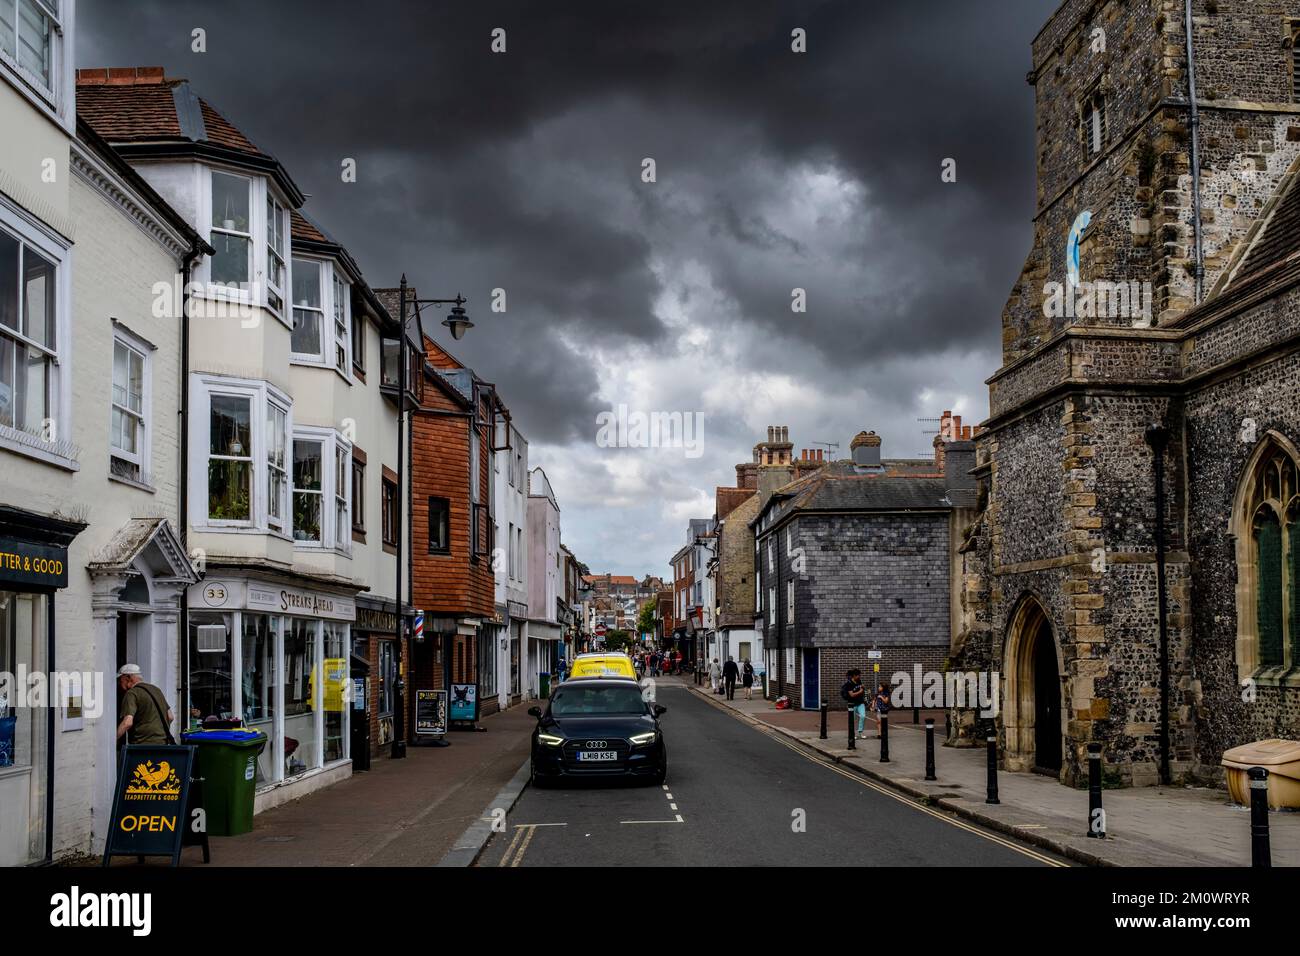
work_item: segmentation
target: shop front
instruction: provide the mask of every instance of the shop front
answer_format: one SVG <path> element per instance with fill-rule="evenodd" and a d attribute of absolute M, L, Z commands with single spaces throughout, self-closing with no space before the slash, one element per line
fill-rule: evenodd
<path fill-rule="evenodd" d="M 368 715 L 372 755 L 382 757 L 387 753 L 378 748 L 390 746 L 394 736 L 394 722 L 396 702 L 396 683 L 400 672 L 401 654 L 395 631 L 396 619 L 394 602 L 358 595 L 355 621 L 352 630 L 352 653 L 369 663 L 368 692 L 364 710 Z M 363 712 L 354 708 L 352 716 L 357 717 Z"/>
<path fill-rule="evenodd" d="M 190 726 L 238 717 L 250 728 L 264 732 L 269 738 L 256 767 L 257 812 L 350 776 L 350 657 L 356 610 L 354 594 L 289 585 L 265 579 L 213 576 L 191 589 L 188 625 L 188 710 Z"/>
<path fill-rule="evenodd" d="M 55 710 L 61 702 L 33 697 L 35 684 L 27 679 L 30 675 L 49 674 L 55 666 L 56 636 L 55 593 L 68 586 L 68 545 L 86 525 L 49 518 L 10 507 L 0 507 L 0 675 L 4 675 L 0 691 L 0 866 L 12 866 L 51 861 L 53 848 Z"/>

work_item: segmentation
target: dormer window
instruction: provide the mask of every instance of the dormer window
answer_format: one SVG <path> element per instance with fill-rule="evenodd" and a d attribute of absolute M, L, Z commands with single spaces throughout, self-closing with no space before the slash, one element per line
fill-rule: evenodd
<path fill-rule="evenodd" d="M 210 278 L 212 282 L 244 289 L 250 281 L 251 269 L 252 231 L 250 212 L 251 206 L 252 181 L 248 178 L 214 170 L 211 174 L 211 224 L 210 241 L 216 252 L 210 263 Z"/>

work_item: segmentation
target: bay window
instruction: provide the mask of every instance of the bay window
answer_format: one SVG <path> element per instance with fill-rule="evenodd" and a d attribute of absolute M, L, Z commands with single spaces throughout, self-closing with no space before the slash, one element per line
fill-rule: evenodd
<path fill-rule="evenodd" d="M 322 263 L 312 260 L 294 259 L 292 279 L 293 291 L 293 325 L 291 348 L 294 357 L 314 361 L 324 361 L 322 324 L 324 312 L 322 302 Z"/>
<path fill-rule="evenodd" d="M 351 538 L 350 505 L 351 485 L 349 467 L 351 448 L 331 429 L 299 427 L 294 431 L 293 498 L 293 536 L 296 543 L 318 545 L 349 551 Z"/>
<path fill-rule="evenodd" d="M 59 0 L 0 0 L 0 53 L 6 63 L 16 68 L 21 77 L 49 100 L 55 100 L 57 69 L 55 61 L 55 52 L 61 37 L 61 24 L 59 18 Z"/>
<path fill-rule="evenodd" d="M 343 282 L 335 268 L 332 280 L 332 308 L 334 325 L 335 368 L 346 377 L 349 373 L 348 364 L 348 351 L 350 344 L 347 317 L 349 306 L 347 299 L 347 284 Z"/>
<path fill-rule="evenodd" d="M 352 364 L 352 348 L 350 286 L 341 270 L 332 262 L 294 257 L 292 261 L 293 314 L 292 357 L 295 362 L 333 367 L 347 378 Z"/>
<path fill-rule="evenodd" d="M 293 498 L 293 534 L 295 541 L 320 543 L 321 539 L 322 511 L 321 503 L 323 486 L 321 470 L 322 441 L 316 441 L 294 439 Z"/>
<path fill-rule="evenodd" d="M 335 445 L 335 469 L 334 492 L 335 525 L 334 530 L 335 547 L 345 551 L 350 547 L 351 531 L 351 522 L 349 512 L 350 470 L 349 465 L 351 457 L 349 450 L 340 444 Z"/>
<path fill-rule="evenodd" d="M 252 241 L 251 200 L 253 181 L 246 177 L 213 170 L 211 174 L 211 219 L 210 242 L 216 251 L 210 260 L 209 271 L 211 283 L 246 289 L 251 279 Z"/>
<path fill-rule="evenodd" d="M 287 231 L 287 219 L 285 208 L 268 190 L 266 206 L 267 210 L 266 274 L 267 280 L 267 292 L 266 301 L 267 307 L 278 315 L 283 315 L 286 276 L 285 253 L 288 244 Z"/>
<path fill-rule="evenodd" d="M 270 528 L 284 532 L 285 528 L 288 481 L 288 456 L 287 452 L 288 432 L 288 409 L 268 399 L 267 406 L 267 523 Z"/>
<path fill-rule="evenodd" d="M 114 335 L 112 386 L 111 394 L 110 471 L 114 476 L 140 482 L 148 481 L 149 421 L 149 403 L 146 378 L 150 368 L 148 346 L 119 326 Z"/>
<path fill-rule="evenodd" d="M 252 396 L 219 394 L 212 396 L 209 409 L 208 500 L 208 520 L 249 522 L 252 518 L 252 476 L 254 468 L 252 441 Z"/>
<path fill-rule="evenodd" d="M 291 533 L 289 502 L 292 427 L 291 404 L 287 396 L 266 382 L 203 374 L 194 376 L 190 385 L 194 427 L 190 466 L 193 514 L 210 529 L 230 528 L 268 531 L 287 536 Z"/>

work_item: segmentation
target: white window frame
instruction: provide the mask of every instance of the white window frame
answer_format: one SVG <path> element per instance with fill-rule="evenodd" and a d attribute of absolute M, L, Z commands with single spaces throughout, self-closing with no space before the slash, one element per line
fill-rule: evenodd
<path fill-rule="evenodd" d="M 266 466 L 264 480 L 266 510 L 266 524 L 270 531 L 290 537 L 292 524 L 292 422 L 289 405 L 268 394 L 264 406 L 264 426 L 267 430 L 263 442 L 265 453 L 263 459 Z M 282 469 L 273 467 L 269 459 L 270 446 L 270 414 L 273 409 L 284 413 L 284 440 L 285 444 Z M 279 471 L 282 477 L 279 496 L 281 517 L 277 522 L 272 518 L 270 505 L 272 497 L 270 480 L 272 470 Z"/>
<path fill-rule="evenodd" d="M 318 442 L 322 445 L 321 518 L 321 537 L 319 541 L 300 540 L 294 537 L 295 549 L 335 552 L 346 555 L 351 555 L 351 493 L 350 464 L 352 452 L 351 444 L 332 428 L 314 426 L 296 425 L 293 430 L 290 444 L 296 441 Z M 336 493 L 338 455 L 343 455 L 349 465 L 345 475 L 343 496 Z M 341 533 L 337 527 L 336 501 L 340 496 L 346 500 L 344 528 Z M 292 496 L 297 490 L 291 487 L 290 498 L 290 519 L 292 515 Z"/>
<path fill-rule="evenodd" d="M 141 359 L 141 410 L 138 415 L 126 406 L 119 405 L 110 390 L 110 459 L 116 457 L 135 465 L 138 471 L 137 483 L 150 484 L 151 447 L 153 434 L 152 419 L 152 358 L 153 346 L 121 325 L 115 325 L 113 339 L 113 354 L 110 364 L 110 388 L 114 389 L 115 361 L 116 351 L 119 345 Z M 139 418 L 139 432 L 137 438 L 137 451 L 132 453 L 115 445 L 112 430 L 112 412 L 119 409 L 126 415 Z M 110 477 L 123 481 L 122 476 L 112 474 L 110 461 Z"/>
<path fill-rule="evenodd" d="M 795 613 L 794 609 L 795 593 L 795 580 L 792 578 L 787 581 L 787 615 L 786 624 L 793 624 L 795 621 Z"/>
<path fill-rule="evenodd" d="M 294 428 L 292 400 L 285 394 L 265 381 L 197 373 L 191 376 L 190 392 L 191 420 L 191 438 L 189 455 L 191 523 L 195 528 L 210 532 L 265 533 L 291 540 L 292 530 L 291 495 L 286 506 L 284 526 L 281 530 L 268 524 L 268 503 L 269 491 L 266 422 L 268 401 L 286 412 L 286 433 L 291 443 Z M 249 520 L 213 519 L 208 517 L 208 485 L 207 478 L 210 438 L 210 402 L 213 394 L 251 397 L 251 434 L 253 469 Z"/>
<path fill-rule="evenodd" d="M 71 410 L 71 375 L 67 374 L 73 353 L 70 316 L 72 251 L 63 240 L 37 219 L 0 193 L 0 228 L 25 245 L 29 245 L 55 266 L 55 350 L 44 349 L 53 356 L 50 380 L 47 384 L 47 403 L 51 408 L 52 440 L 46 440 L 45 433 L 37 434 L 0 424 L 0 448 L 73 471 L 79 470 L 79 464 L 71 453 L 75 447 L 65 439 L 70 436 Z M 5 335 L 28 345 L 30 340 L 7 329 Z M 21 314 L 23 285 L 20 281 L 20 299 L 18 306 Z"/>
<path fill-rule="evenodd" d="M 302 254 L 293 254 L 290 262 L 313 262 L 320 266 L 320 308 L 305 307 L 307 311 L 319 312 L 321 348 L 318 354 L 290 351 L 290 360 L 293 364 L 332 369 L 347 381 L 352 382 L 351 324 L 353 320 L 351 309 L 351 282 L 341 267 L 331 259 Z M 341 296 L 343 332 L 340 342 L 335 315 L 336 296 Z M 293 309 L 304 308 L 291 300 L 286 308 L 291 331 L 293 326 Z M 343 362 L 341 367 L 336 361 L 339 347 L 342 349 Z M 290 299 L 292 299 L 292 279 L 290 279 Z"/>
<path fill-rule="evenodd" d="M 247 239 L 247 280 L 235 287 L 211 278 L 211 270 L 214 257 L 205 257 L 208 276 L 208 296 L 250 303 L 254 302 L 253 289 L 257 271 L 258 248 L 265 242 L 265 223 L 259 230 L 258 218 L 264 218 L 262 205 L 265 201 L 257 186 L 258 178 L 241 171 L 226 169 L 206 169 L 204 199 L 208 214 L 208 228 L 206 234 L 215 247 L 213 240 L 216 234 L 232 236 Z M 248 204 L 248 232 L 218 226 L 218 211 L 212 207 L 215 174 L 242 180 L 247 184 Z"/>
<path fill-rule="evenodd" d="M 75 49 L 74 25 L 75 21 L 75 0 L 30 0 L 50 22 L 50 80 L 48 84 L 37 75 L 19 65 L 17 55 L 18 29 L 20 0 L 0 0 L 0 6 L 12 8 L 14 17 L 15 49 L 13 57 L 0 46 L 0 73 L 7 74 L 15 88 L 39 109 L 48 115 L 72 136 L 75 132 L 75 88 L 74 57 L 65 52 Z"/>
<path fill-rule="evenodd" d="M 262 208 L 267 211 L 264 248 L 264 265 L 262 273 L 266 277 L 263 304 L 274 315 L 284 321 L 286 311 L 292 306 L 289 302 L 291 290 L 291 262 L 292 258 L 290 220 L 289 213 L 286 205 L 270 187 L 264 189 Z M 273 256 L 279 259 L 283 275 L 283 282 L 278 286 L 271 281 Z M 274 249 L 271 239 L 277 232 L 281 238 L 279 251 Z M 281 306 L 277 309 L 272 303 L 272 295 L 279 297 Z M 279 230 L 273 229 L 272 214 L 278 218 Z"/>

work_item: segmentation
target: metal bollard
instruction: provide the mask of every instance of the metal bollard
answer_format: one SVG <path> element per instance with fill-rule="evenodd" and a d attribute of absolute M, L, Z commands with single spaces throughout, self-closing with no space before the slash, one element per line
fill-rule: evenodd
<path fill-rule="evenodd" d="M 945 740 L 951 740 L 950 712 L 951 712 L 949 708 L 945 707 L 944 712 L 945 723 L 944 728 Z"/>
<path fill-rule="evenodd" d="M 934 719 L 927 718 L 925 722 L 926 742 L 926 751 L 925 780 L 930 781 L 937 780 L 935 769 Z"/>
<path fill-rule="evenodd" d="M 820 708 L 820 730 L 819 739 L 823 740 L 827 739 L 828 703 L 826 700 L 822 700 Z"/>
<path fill-rule="evenodd" d="M 1251 842 L 1252 867 L 1271 868 L 1271 856 L 1268 811 L 1268 770 L 1261 767 L 1251 767 L 1247 772 L 1250 782 Z"/>
<path fill-rule="evenodd" d="M 998 760 L 997 751 L 997 738 L 996 733 L 989 733 L 987 740 L 987 789 L 986 804 L 1001 804 L 998 795 L 997 764 Z"/>
<path fill-rule="evenodd" d="M 888 742 L 888 713 L 880 713 L 880 753 L 879 762 L 890 762 Z"/>
<path fill-rule="evenodd" d="M 912 708 L 912 723 L 915 725 L 920 723 L 919 710 L 920 709 L 917 705 Z"/>
<path fill-rule="evenodd" d="M 852 750 L 856 749 L 854 730 L 855 708 L 851 706 L 847 710 L 848 719 L 847 749 Z"/>
<path fill-rule="evenodd" d="M 1086 836 L 1090 838 L 1105 839 L 1105 814 L 1102 805 L 1102 744 L 1090 742 L 1087 746 L 1088 754 L 1089 802 L 1088 826 Z"/>

